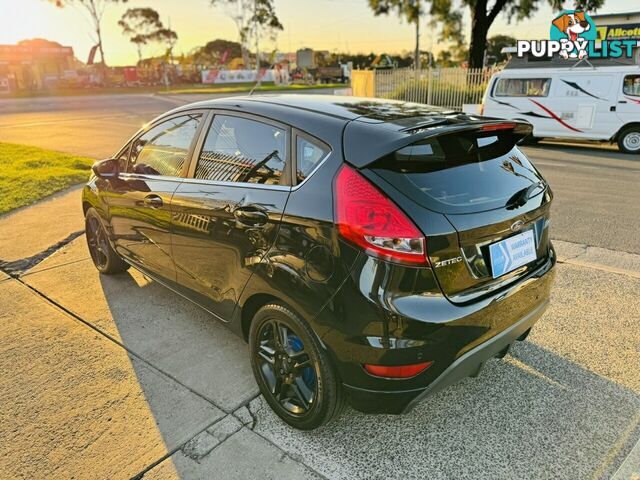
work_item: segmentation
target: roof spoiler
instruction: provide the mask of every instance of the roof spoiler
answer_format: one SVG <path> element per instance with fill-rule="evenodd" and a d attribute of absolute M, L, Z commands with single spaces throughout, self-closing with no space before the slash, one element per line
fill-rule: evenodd
<path fill-rule="evenodd" d="M 522 121 L 514 121 L 499 119 L 476 119 L 462 123 L 428 126 L 397 130 L 389 127 L 388 123 L 373 125 L 368 123 L 353 121 L 346 125 L 344 132 L 344 153 L 346 161 L 357 168 L 362 168 L 395 151 L 419 141 L 430 138 L 466 132 L 478 132 L 478 134 L 489 134 L 493 132 L 501 132 L 512 131 L 514 145 L 531 134 L 533 129 L 530 123 Z"/>

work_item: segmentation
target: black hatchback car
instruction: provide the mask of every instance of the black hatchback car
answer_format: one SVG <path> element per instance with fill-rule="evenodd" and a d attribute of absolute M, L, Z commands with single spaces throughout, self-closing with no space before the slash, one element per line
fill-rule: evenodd
<path fill-rule="evenodd" d="M 121 272 L 132 266 L 207 310 L 249 343 L 251 364 L 258 384 L 267 402 L 284 421 L 302 430 L 318 427 L 336 416 L 345 400 L 358 410 L 374 413 L 405 413 L 421 399 L 466 376 L 475 376 L 489 358 L 504 356 L 513 342 L 523 340 L 548 306 L 556 256 L 548 236 L 552 190 L 516 144 L 532 132 L 529 124 L 472 116 L 418 104 L 346 97 L 286 95 L 221 99 L 186 105 L 161 116 L 131 138 L 114 158 L 98 162 L 83 194 L 88 246 L 97 269 L 106 274 Z"/>

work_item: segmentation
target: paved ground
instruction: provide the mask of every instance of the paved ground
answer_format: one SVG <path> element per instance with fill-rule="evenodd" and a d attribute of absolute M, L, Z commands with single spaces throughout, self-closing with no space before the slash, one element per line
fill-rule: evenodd
<path fill-rule="evenodd" d="M 92 266 L 85 247 L 77 190 L 67 191 L 32 207 L 0 218 L 0 259 L 15 278 L 0 274 L 0 478 L 121 478 L 180 479 L 321 478 L 329 479 L 420 478 L 467 478 L 640 479 L 640 250 L 637 233 L 639 163 L 605 149 L 545 145 L 527 150 L 551 182 L 557 195 L 552 230 L 560 260 L 552 305 L 526 342 L 518 344 L 504 360 L 492 360 L 478 378 L 465 380 L 429 399 L 407 416 L 366 416 L 348 409 L 339 422 L 317 432 L 301 433 L 284 426 L 265 405 L 252 378 L 245 344 L 197 308 L 134 271 L 111 277 L 100 276 Z M 77 115 L 85 98 L 57 105 L 54 114 L 44 98 L 7 112 L 7 104 L 0 103 L 0 139 L 36 144 L 43 140 L 18 127 L 7 129 L 3 120 L 23 107 L 41 111 L 26 123 L 47 115 Z M 66 128 L 78 141 L 46 133 L 47 147 L 87 154 L 78 131 L 83 121 L 70 119 Z M 128 104 L 140 110 L 140 123 L 182 99 L 134 99 Z M 111 133 L 102 140 L 103 150 L 117 136 L 126 137 L 139 117 L 114 117 Z"/>
<path fill-rule="evenodd" d="M 126 478 L 144 473 L 144 478 L 386 478 L 398 475 L 407 478 L 610 478 L 623 463 L 640 436 L 640 379 L 638 375 L 640 335 L 640 255 L 627 254 L 621 261 L 617 252 L 557 241 L 561 262 L 552 305 L 526 343 L 518 344 L 504 360 L 492 360 L 479 378 L 466 380 L 428 400 L 407 416 L 366 416 L 350 410 L 334 426 L 312 433 L 295 432 L 281 423 L 264 404 L 251 375 L 245 344 L 194 306 L 133 271 L 113 277 L 100 276 L 90 263 L 82 235 L 16 279 L 0 280 L 2 347 L 0 354 L 1 390 L 0 437 L 5 440 L 0 465 L 0 477 L 66 477 L 72 472 L 92 478 Z M 639 451 L 626 462 L 637 466 Z"/>

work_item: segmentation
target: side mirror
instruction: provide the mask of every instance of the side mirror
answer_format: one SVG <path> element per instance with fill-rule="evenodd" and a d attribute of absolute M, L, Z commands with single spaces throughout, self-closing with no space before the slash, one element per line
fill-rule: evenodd
<path fill-rule="evenodd" d="M 119 161 L 116 159 L 107 159 L 105 160 L 99 161 L 93 164 L 92 170 L 97 177 L 104 179 L 113 179 L 118 177 L 119 173 Z"/>

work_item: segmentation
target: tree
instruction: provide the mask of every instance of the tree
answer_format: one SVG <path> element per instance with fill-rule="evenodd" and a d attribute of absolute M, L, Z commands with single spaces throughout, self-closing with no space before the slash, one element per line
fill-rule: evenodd
<path fill-rule="evenodd" d="M 166 55 L 170 58 L 172 65 L 173 63 L 173 49 L 177 41 L 178 37 L 177 33 L 171 29 L 162 27 L 150 35 L 149 39 L 156 42 L 167 45 Z"/>
<path fill-rule="evenodd" d="M 128 36 L 130 40 L 137 48 L 139 61 L 142 61 L 142 47 L 148 43 L 163 27 L 160 17 L 157 11 L 151 8 L 133 8 L 126 11 L 122 16 L 118 24 L 122 29 L 124 34 Z"/>
<path fill-rule="evenodd" d="M 387 15 L 393 11 L 397 12 L 400 17 L 404 19 L 409 23 L 414 23 L 416 30 L 416 40 L 414 54 L 414 64 L 417 69 L 420 65 L 420 18 L 424 11 L 420 0 L 369 0 L 369 5 L 376 16 L 384 14 Z M 427 0 L 422 0 L 424 4 Z"/>
<path fill-rule="evenodd" d="M 502 53 L 502 49 L 506 47 L 512 47 L 516 45 L 517 39 L 508 35 L 495 35 L 487 39 L 486 56 L 487 64 L 497 64 L 505 62 L 508 60 L 508 54 Z"/>
<path fill-rule="evenodd" d="M 249 62 L 249 45 L 253 40 L 256 50 L 256 69 L 259 70 L 259 41 L 262 34 L 267 33 L 274 35 L 276 31 L 284 29 L 275 13 L 274 0 L 210 0 L 212 6 L 222 5 L 226 7 L 228 14 L 234 21 L 238 30 L 243 59 L 246 67 Z"/>
<path fill-rule="evenodd" d="M 203 46 L 195 48 L 191 53 L 194 62 L 198 64 L 211 66 L 225 63 L 230 60 L 242 56 L 242 48 L 240 43 L 222 39 L 217 39 L 209 42 Z"/>
<path fill-rule="evenodd" d="M 129 0 L 46 0 L 49 2 L 60 8 L 68 6 L 74 6 L 81 7 L 89 14 L 96 37 L 93 39 L 99 50 L 102 64 L 104 69 L 106 64 L 103 46 L 102 31 L 102 19 L 107 6 L 111 4 L 121 3 L 125 3 Z"/>
<path fill-rule="evenodd" d="M 433 0 L 431 11 L 433 15 L 434 21 L 441 22 L 443 26 L 441 37 L 446 40 L 460 40 L 462 36 L 462 25 L 460 12 L 464 7 L 469 8 L 471 16 L 471 34 L 468 60 L 470 68 L 480 68 L 484 66 L 484 56 L 487 45 L 487 35 L 490 28 L 497 17 L 501 12 L 507 16 L 508 21 L 514 20 L 519 21 L 530 18 L 538 9 L 543 0 L 457 0 L 457 4 L 450 0 Z M 602 6 L 605 0 L 574 0 L 575 9 L 594 10 Z M 564 0 L 546 0 L 554 10 L 562 10 L 564 6 Z"/>
<path fill-rule="evenodd" d="M 436 63 L 439 67 L 444 68 L 459 67 L 466 59 L 468 55 L 468 50 L 461 45 L 460 46 L 446 49 L 440 51 L 436 59 Z"/>

